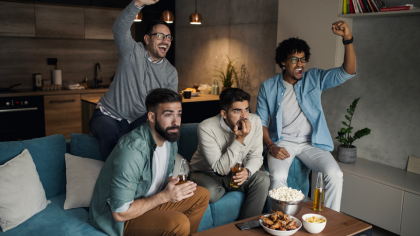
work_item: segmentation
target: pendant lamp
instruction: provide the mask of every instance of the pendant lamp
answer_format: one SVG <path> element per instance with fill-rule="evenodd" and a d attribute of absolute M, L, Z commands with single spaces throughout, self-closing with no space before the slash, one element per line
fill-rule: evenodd
<path fill-rule="evenodd" d="M 200 25 L 202 21 L 202 17 L 201 16 L 197 11 L 197 0 L 195 2 L 195 12 L 190 15 L 190 24 L 198 24 Z"/>
<path fill-rule="evenodd" d="M 167 10 L 162 13 L 160 19 L 161 17 L 161 21 L 162 20 L 169 24 L 173 23 L 174 19 L 174 16 L 172 12 L 168 10 Z"/>
<path fill-rule="evenodd" d="M 134 22 L 141 22 L 143 17 L 143 15 L 141 11 L 136 15 L 136 16 L 134 20 Z"/>

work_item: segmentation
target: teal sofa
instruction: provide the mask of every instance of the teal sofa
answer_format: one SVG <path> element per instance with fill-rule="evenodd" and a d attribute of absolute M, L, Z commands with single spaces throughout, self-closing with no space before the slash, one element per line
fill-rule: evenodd
<path fill-rule="evenodd" d="M 73 155 L 92 159 L 101 160 L 96 139 L 92 135 L 78 134 L 72 134 L 71 139 L 66 141 L 63 135 L 54 135 L 42 138 L 23 141 L 4 142 L 0 142 L 0 165 L 2 165 L 22 152 L 23 149 L 27 148 L 33 159 L 42 184 L 46 193 L 46 198 L 52 202 L 45 209 L 32 217 L 17 227 L 5 232 L 0 231 L 0 236 L 24 236 L 28 235 L 35 236 L 77 236 L 81 235 L 94 236 L 104 236 L 105 234 L 91 226 L 88 222 L 88 208 L 81 208 L 66 210 L 63 209 L 66 194 L 66 171 L 64 154 L 67 152 Z M 199 231 L 202 231 L 236 221 L 238 219 L 244 198 L 244 194 L 237 192 L 229 192 L 217 202 L 209 205 L 204 215 L 200 224 Z M 181 137 L 179 141 L 179 154 L 189 161 L 197 148 L 198 140 L 196 132 L 198 124 L 181 124 Z M 310 170 L 296 158 L 293 163 L 289 172 L 288 181 L 288 185 L 293 188 L 301 190 L 306 196 L 309 188 L 308 176 Z M 266 170 L 268 168 L 265 161 Z"/>

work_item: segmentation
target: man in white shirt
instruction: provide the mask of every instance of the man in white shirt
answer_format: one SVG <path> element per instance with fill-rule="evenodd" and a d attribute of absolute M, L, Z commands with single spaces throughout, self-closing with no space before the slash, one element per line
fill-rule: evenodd
<path fill-rule="evenodd" d="M 253 114 L 249 114 L 249 107 L 250 95 L 244 91 L 238 88 L 228 88 L 220 94 L 221 113 L 214 117 L 204 120 L 198 127 L 197 131 L 199 140 L 198 145 L 198 149 L 191 159 L 190 168 L 192 172 L 191 179 L 199 185 L 207 188 L 210 192 L 210 203 L 216 202 L 228 191 L 237 191 L 244 192 L 246 196 L 245 201 L 240 214 L 240 219 L 248 218 L 256 215 L 261 214 L 268 192 L 270 181 L 267 171 L 260 171 L 263 161 L 262 125 L 259 117 Z M 232 174 L 232 169 L 238 162 L 242 163 L 245 169 L 233 176 L 235 183 L 240 187 L 236 188 L 230 185 Z"/>

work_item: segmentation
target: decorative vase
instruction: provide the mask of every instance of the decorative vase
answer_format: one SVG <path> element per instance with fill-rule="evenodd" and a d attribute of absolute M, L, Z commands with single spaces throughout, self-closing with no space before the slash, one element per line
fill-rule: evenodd
<path fill-rule="evenodd" d="M 226 89 L 231 88 L 229 87 L 222 87 L 222 90 L 220 91 L 224 91 Z"/>
<path fill-rule="evenodd" d="M 339 145 L 338 148 L 338 157 L 337 155 L 338 161 L 345 163 L 353 163 L 356 161 L 357 155 L 357 148 L 356 146 L 352 146 L 349 148 Z"/>

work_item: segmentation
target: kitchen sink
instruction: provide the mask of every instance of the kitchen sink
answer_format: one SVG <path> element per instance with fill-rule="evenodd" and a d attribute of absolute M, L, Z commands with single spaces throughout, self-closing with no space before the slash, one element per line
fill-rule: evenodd
<path fill-rule="evenodd" d="M 88 88 L 93 89 L 104 89 L 109 88 L 109 85 L 99 85 L 96 87 L 92 86 Z"/>

